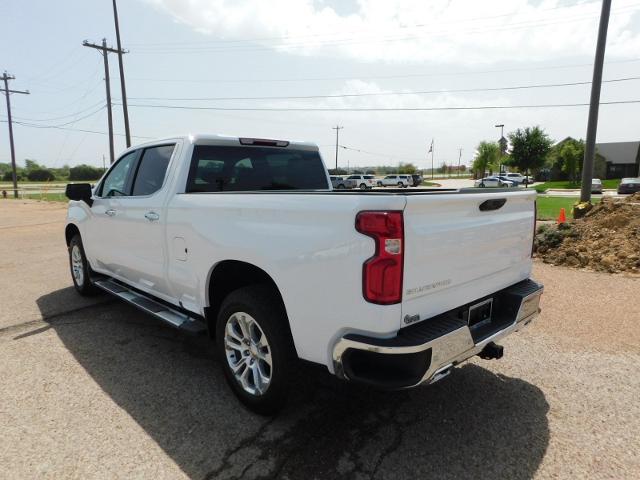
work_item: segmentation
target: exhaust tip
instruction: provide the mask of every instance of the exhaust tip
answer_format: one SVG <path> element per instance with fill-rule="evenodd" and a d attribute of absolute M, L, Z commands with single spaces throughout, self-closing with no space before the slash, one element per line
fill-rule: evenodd
<path fill-rule="evenodd" d="M 489 342 L 478 355 L 481 358 L 486 360 L 495 359 L 499 359 L 503 357 L 504 347 L 493 342 Z"/>

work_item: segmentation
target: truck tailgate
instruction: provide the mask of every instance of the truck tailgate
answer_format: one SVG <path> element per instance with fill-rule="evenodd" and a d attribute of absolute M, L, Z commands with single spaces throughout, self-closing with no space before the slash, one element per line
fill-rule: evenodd
<path fill-rule="evenodd" d="M 490 294 L 529 277 L 532 263 L 530 259 L 534 226 L 535 190 L 506 192 L 502 191 L 475 193 L 461 193 L 442 195 L 408 195 L 404 215 L 405 247 L 401 327 L 429 318 Z M 491 209 L 482 212 L 480 207 L 483 203 Z M 504 198 L 504 204 L 496 209 Z"/>

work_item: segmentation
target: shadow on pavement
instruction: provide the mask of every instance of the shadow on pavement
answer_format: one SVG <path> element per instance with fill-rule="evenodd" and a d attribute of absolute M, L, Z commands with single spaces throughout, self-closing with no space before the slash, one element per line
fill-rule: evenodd
<path fill-rule="evenodd" d="M 497 375 L 472 363 L 457 369 L 445 380 L 429 387 L 399 392 L 381 392 L 337 381 L 322 369 L 303 367 L 288 406 L 278 417 L 271 419 L 257 416 L 243 409 L 227 387 L 208 339 L 184 336 L 129 306 L 116 302 L 82 310 L 50 320 L 50 324 L 64 344 L 102 389 L 142 427 L 188 476 L 195 478 L 328 478 L 498 478 L 527 479 L 533 477 L 545 453 L 549 439 L 547 413 L 549 408 L 542 391 L 524 380 Z M 37 304 L 46 306 L 68 297 L 68 288 L 40 297 Z"/>

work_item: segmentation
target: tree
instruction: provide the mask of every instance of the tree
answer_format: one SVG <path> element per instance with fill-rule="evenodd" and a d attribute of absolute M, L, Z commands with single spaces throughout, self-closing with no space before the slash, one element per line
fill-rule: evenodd
<path fill-rule="evenodd" d="M 553 147 L 548 157 L 548 165 L 557 171 L 561 171 L 565 173 L 571 182 L 577 183 L 582 169 L 582 165 L 584 157 L 584 141 L 569 138 Z"/>
<path fill-rule="evenodd" d="M 100 178 L 105 171 L 101 168 L 100 168 L 84 164 L 69 168 L 69 180 L 73 181 L 80 180 L 96 180 Z"/>
<path fill-rule="evenodd" d="M 477 146 L 476 156 L 473 162 L 472 168 L 479 178 L 483 178 L 487 169 L 494 166 L 499 157 L 500 151 L 497 143 L 483 141 Z"/>
<path fill-rule="evenodd" d="M 524 172 L 528 176 L 530 171 L 536 171 L 544 166 L 545 161 L 552 147 L 552 141 L 546 133 L 540 127 L 536 126 L 523 129 L 518 129 L 508 135 L 512 147 L 510 163 L 518 168 L 520 172 Z"/>
<path fill-rule="evenodd" d="M 415 165 L 412 163 L 402 163 L 402 161 L 399 165 L 397 170 L 399 174 L 412 174 L 416 173 L 417 169 Z"/>
<path fill-rule="evenodd" d="M 37 161 L 29 159 L 25 159 L 25 170 L 28 171 L 39 169 L 40 167 Z"/>
<path fill-rule="evenodd" d="M 28 180 L 33 181 L 52 181 L 56 178 L 51 171 L 45 168 L 41 168 L 37 167 L 39 168 L 34 168 L 30 170 L 27 174 Z"/>

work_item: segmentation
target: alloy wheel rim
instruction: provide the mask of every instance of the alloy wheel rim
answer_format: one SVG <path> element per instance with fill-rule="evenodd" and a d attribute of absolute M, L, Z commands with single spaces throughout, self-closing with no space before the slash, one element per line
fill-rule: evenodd
<path fill-rule="evenodd" d="M 245 392 L 257 396 L 263 395 L 267 390 L 271 381 L 273 371 L 271 349 L 263 330 L 255 319 L 246 312 L 236 312 L 229 317 L 226 323 L 224 342 L 226 359 L 235 379 Z"/>
<path fill-rule="evenodd" d="M 72 273 L 77 285 L 82 285 L 84 278 L 84 272 L 82 259 L 82 255 L 80 249 L 77 245 L 73 245 L 71 253 L 71 261 Z"/>

